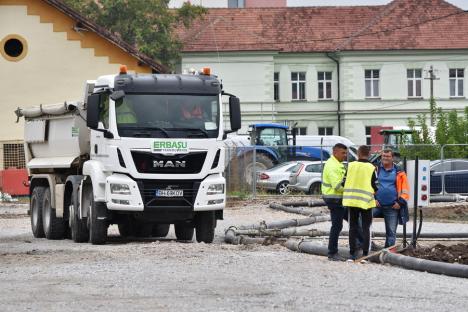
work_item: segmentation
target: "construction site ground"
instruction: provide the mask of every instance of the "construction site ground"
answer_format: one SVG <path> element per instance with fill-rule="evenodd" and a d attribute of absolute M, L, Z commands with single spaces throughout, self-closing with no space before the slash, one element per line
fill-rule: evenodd
<path fill-rule="evenodd" d="M 219 221 L 214 244 L 176 242 L 172 227 L 167 239 L 122 240 L 115 225 L 109 229 L 109 243 L 101 246 L 74 243 L 70 240 L 33 239 L 26 205 L 0 204 L 0 311 L 242 311 L 465 311 L 468 304 L 468 280 L 408 270 L 388 265 L 330 262 L 326 258 L 291 251 L 280 245 L 229 245 L 224 242 L 224 230 L 227 226 L 297 218 L 301 216 L 270 209 L 268 205 L 272 198 L 231 202 L 225 213 L 225 220 Z M 427 210 L 422 232 L 468 232 L 468 204 L 439 204 Z M 420 246 L 434 248 L 435 244 L 447 245 L 466 244 L 468 241 L 419 241 Z M 383 220 L 375 219 L 373 230 L 384 231 Z M 311 227 L 328 231 L 330 223 L 326 222 Z M 317 239 L 319 243 L 327 244 L 327 239 Z M 347 240 L 343 239 L 339 244 L 345 246 Z"/>

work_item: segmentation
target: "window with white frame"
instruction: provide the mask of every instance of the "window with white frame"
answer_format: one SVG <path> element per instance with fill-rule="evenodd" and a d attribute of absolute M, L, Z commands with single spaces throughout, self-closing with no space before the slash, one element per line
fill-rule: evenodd
<path fill-rule="evenodd" d="M 333 135 L 333 127 L 318 127 L 318 134 L 323 136 L 332 135 Z"/>
<path fill-rule="evenodd" d="M 366 145 L 371 145 L 371 131 L 372 127 L 368 126 L 366 126 L 365 129 L 366 141 Z"/>
<path fill-rule="evenodd" d="M 450 87 L 450 97 L 463 97 L 464 95 L 464 69 L 450 69 L 449 71 Z"/>
<path fill-rule="evenodd" d="M 305 95 L 306 73 L 305 72 L 292 72 L 291 74 L 292 88 L 292 100 L 305 100 L 306 96 Z"/>
<path fill-rule="evenodd" d="M 422 70 L 420 69 L 408 69 L 407 71 L 408 91 L 408 97 L 421 97 L 422 95 Z"/>
<path fill-rule="evenodd" d="M 306 135 L 307 133 L 307 127 L 298 127 L 297 130 L 297 135 Z"/>
<path fill-rule="evenodd" d="M 332 99 L 332 72 L 318 72 L 318 98 L 321 99 Z"/>
<path fill-rule="evenodd" d="M 279 72 L 274 72 L 274 99 L 275 101 L 279 101 Z"/>
<path fill-rule="evenodd" d="M 365 87 L 366 97 L 369 98 L 376 98 L 380 97 L 380 91 L 379 93 L 380 88 L 379 84 L 380 74 L 380 70 L 365 70 Z"/>

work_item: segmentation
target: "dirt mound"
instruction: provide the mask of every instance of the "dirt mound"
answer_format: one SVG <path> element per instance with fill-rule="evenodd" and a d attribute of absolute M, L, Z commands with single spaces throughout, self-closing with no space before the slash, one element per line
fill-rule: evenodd
<path fill-rule="evenodd" d="M 459 244 L 448 246 L 438 244 L 431 247 L 419 248 L 415 250 L 408 250 L 403 253 L 406 255 L 424 259 L 451 263 L 468 264 L 468 244 L 459 243 Z"/>

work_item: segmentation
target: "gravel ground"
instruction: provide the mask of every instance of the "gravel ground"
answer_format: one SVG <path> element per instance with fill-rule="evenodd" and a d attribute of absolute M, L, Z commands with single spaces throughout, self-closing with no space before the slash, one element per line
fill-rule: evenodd
<path fill-rule="evenodd" d="M 225 210 L 225 220 L 218 223 L 214 244 L 183 243 L 174 241 L 173 229 L 166 239 L 129 241 L 119 239 L 115 226 L 110 229 L 110 243 L 100 246 L 73 243 L 69 240 L 52 241 L 32 238 L 25 206 L 0 206 L 0 311 L 129 311 L 357 311 L 465 311 L 468 303 L 468 280 L 406 270 L 386 265 L 329 262 L 326 258 L 293 252 L 281 246 L 234 246 L 223 243 L 223 232 L 228 226 L 294 218 L 299 216 L 271 210 L 260 202 L 233 205 Z M 425 223 L 424 228 L 430 231 L 468 231 L 468 224 Z M 376 221 L 374 229 L 383 230 L 382 222 Z M 316 228 L 328 229 L 328 223 Z"/>

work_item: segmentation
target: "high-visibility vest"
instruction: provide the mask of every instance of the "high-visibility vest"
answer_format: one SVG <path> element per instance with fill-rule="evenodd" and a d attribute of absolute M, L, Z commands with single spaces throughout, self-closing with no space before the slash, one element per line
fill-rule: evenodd
<path fill-rule="evenodd" d="M 341 199 L 343 194 L 343 188 L 342 184 L 346 171 L 346 169 L 342 162 L 340 162 L 332 155 L 325 163 L 323 171 L 322 181 L 321 186 L 322 194 L 324 199 Z"/>
<path fill-rule="evenodd" d="M 124 100 L 122 104 L 118 106 L 116 106 L 116 111 L 117 123 L 122 124 L 120 123 L 128 124 L 132 124 L 137 123 L 136 114 L 126 101 Z"/>
<path fill-rule="evenodd" d="M 349 164 L 343 195 L 343 206 L 350 207 L 354 207 L 364 209 L 369 209 L 375 207 L 374 189 L 373 189 L 371 181 L 375 171 L 375 167 L 371 163 L 355 161 Z"/>

